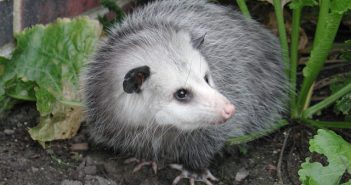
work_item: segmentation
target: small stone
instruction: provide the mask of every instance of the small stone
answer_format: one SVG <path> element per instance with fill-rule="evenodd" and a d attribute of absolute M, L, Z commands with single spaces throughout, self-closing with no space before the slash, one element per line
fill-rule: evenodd
<path fill-rule="evenodd" d="M 39 171 L 39 169 L 35 167 L 32 167 L 32 172 L 34 173 Z"/>
<path fill-rule="evenodd" d="M 84 151 L 88 150 L 89 146 L 88 148 L 88 143 L 75 143 L 77 144 L 72 144 L 70 148 L 71 151 Z"/>
<path fill-rule="evenodd" d="M 9 129 L 5 129 L 4 132 L 5 134 L 10 135 L 14 134 L 16 132 L 13 130 Z"/>
<path fill-rule="evenodd" d="M 240 168 L 235 177 L 235 181 L 238 181 L 239 182 L 243 180 L 249 175 L 249 171 L 244 168 Z"/>

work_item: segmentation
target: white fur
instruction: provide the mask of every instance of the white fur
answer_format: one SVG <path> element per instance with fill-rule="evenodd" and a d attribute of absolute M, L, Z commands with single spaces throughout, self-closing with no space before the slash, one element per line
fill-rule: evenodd
<path fill-rule="evenodd" d="M 171 125 L 184 130 L 190 130 L 211 125 L 221 120 L 221 113 L 224 106 L 229 101 L 222 95 L 205 82 L 204 77 L 209 71 L 208 65 L 203 56 L 192 45 L 189 34 L 184 32 L 174 33 L 173 38 L 169 43 L 158 44 L 158 41 L 147 38 L 150 43 L 150 47 L 137 46 L 122 55 L 121 60 L 114 62 L 113 69 L 113 74 L 125 74 L 130 70 L 134 68 L 146 65 L 150 67 L 151 72 L 150 76 L 141 87 L 142 93 L 126 94 L 121 87 L 125 76 L 119 75 L 114 76 L 116 83 L 114 89 L 117 106 L 119 107 L 117 115 L 123 115 L 122 119 L 122 123 L 128 125 L 141 126 L 146 124 Z M 191 101 L 187 103 L 180 102 L 174 98 L 173 93 L 182 88 L 191 90 L 193 97 Z M 182 61 L 181 65 L 176 66 L 175 62 Z M 169 47 L 165 48 L 163 44 L 167 44 Z M 151 120 L 150 115 L 156 115 Z"/>

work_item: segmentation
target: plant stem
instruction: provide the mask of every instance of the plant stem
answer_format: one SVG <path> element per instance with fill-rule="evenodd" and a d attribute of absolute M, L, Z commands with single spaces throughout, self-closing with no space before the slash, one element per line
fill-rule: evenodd
<path fill-rule="evenodd" d="M 252 133 L 240 136 L 231 138 L 228 141 L 228 143 L 232 145 L 235 144 L 239 144 L 248 142 L 256 139 L 263 136 L 267 135 L 280 128 L 284 126 L 289 124 L 289 122 L 287 120 L 283 119 L 279 120 L 278 120 L 273 127 L 266 130 L 254 132 Z"/>
<path fill-rule="evenodd" d="M 325 31 L 327 19 L 329 11 L 330 4 L 330 0 L 319 0 L 320 7 L 318 19 L 316 31 L 314 36 L 313 47 L 314 49 L 318 43 L 320 39 L 324 39 L 321 37 L 324 35 L 323 32 L 324 31 Z"/>
<path fill-rule="evenodd" d="M 313 82 L 307 94 L 305 104 L 303 105 L 303 109 L 301 110 L 303 110 L 307 109 L 310 105 L 310 104 L 312 97 L 314 88 L 315 82 Z"/>
<path fill-rule="evenodd" d="M 351 128 L 351 121 L 338 121 L 340 122 L 336 121 L 318 121 L 307 119 L 302 119 L 303 122 L 310 125 L 318 127 L 337 128 Z"/>
<path fill-rule="evenodd" d="M 324 29 L 323 34 L 318 37 L 316 42 L 318 43 L 313 48 L 311 52 L 310 58 L 305 67 L 303 71 L 304 77 L 302 87 L 300 93 L 298 97 L 297 106 L 300 114 L 304 109 L 304 105 L 309 104 L 308 96 L 308 92 L 311 90 L 311 86 L 318 76 L 324 64 L 329 52 L 332 47 L 333 42 L 342 18 L 342 14 L 330 13 L 325 20 L 329 20 L 325 23 L 325 27 L 319 27 L 319 29 Z M 324 5 L 326 4 L 321 4 Z"/>
<path fill-rule="evenodd" d="M 251 18 L 251 16 L 246 4 L 245 0 L 236 0 L 237 3 L 241 11 L 245 17 L 250 18 Z"/>
<path fill-rule="evenodd" d="M 16 94 L 10 94 L 8 93 L 7 95 L 12 98 L 20 100 L 29 101 L 34 101 L 32 102 L 38 101 L 34 98 L 32 98 L 28 96 L 24 96 Z"/>
<path fill-rule="evenodd" d="M 281 0 L 273 0 L 273 3 L 278 26 L 279 36 L 281 46 L 282 50 L 283 58 L 284 65 L 285 63 L 286 73 L 287 77 L 289 77 L 289 68 L 288 70 L 289 62 L 289 49 L 287 39 L 286 31 L 284 21 L 283 11 L 282 7 Z"/>
<path fill-rule="evenodd" d="M 84 104 L 81 102 L 67 101 L 63 100 L 59 100 L 60 103 L 70 106 L 83 107 L 84 107 Z"/>
<path fill-rule="evenodd" d="M 322 101 L 305 110 L 302 115 L 304 119 L 305 118 L 309 118 L 315 113 L 328 106 L 337 100 L 341 97 L 350 92 L 351 92 L 351 83 L 350 83 L 344 87 Z"/>
<path fill-rule="evenodd" d="M 297 118 L 296 96 L 296 75 L 298 58 L 298 54 L 299 36 L 300 21 L 301 17 L 301 12 L 302 8 L 300 7 L 296 7 L 298 8 L 293 9 L 292 30 L 291 37 L 291 49 L 290 78 L 291 91 L 290 96 L 290 111 L 292 119 Z"/>

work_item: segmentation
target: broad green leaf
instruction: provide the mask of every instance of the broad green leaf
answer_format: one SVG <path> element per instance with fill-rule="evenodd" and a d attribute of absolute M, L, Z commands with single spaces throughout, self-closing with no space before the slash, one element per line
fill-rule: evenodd
<path fill-rule="evenodd" d="M 79 127 L 82 117 L 82 112 L 80 107 L 72 106 L 70 102 L 77 104 L 81 101 L 79 93 L 79 74 L 80 70 L 94 50 L 94 46 L 101 33 L 102 28 L 97 21 L 84 17 L 73 19 L 59 19 L 55 22 L 46 26 L 38 25 L 31 27 L 16 35 L 17 45 L 13 54 L 12 61 L 16 66 L 15 70 L 17 77 L 20 81 L 16 86 L 12 86 L 8 91 L 11 96 L 15 97 L 23 94 L 37 100 L 37 108 L 41 116 L 39 125 L 29 130 L 30 134 L 33 139 L 41 142 L 50 141 L 57 139 L 65 139 L 74 136 Z"/>
<path fill-rule="evenodd" d="M 50 115 L 53 112 L 55 103 L 56 103 L 56 98 L 50 93 L 45 89 L 43 88 L 36 87 L 35 90 L 36 99 L 37 99 L 36 105 L 37 109 L 42 117 Z"/>
<path fill-rule="evenodd" d="M 45 88 L 58 99 L 63 100 L 79 100 L 79 98 L 75 92 L 79 89 L 78 76 L 81 66 L 86 62 L 87 58 L 93 50 L 95 42 L 101 31 L 100 26 L 97 21 L 90 20 L 86 18 L 81 18 L 70 21 L 69 19 L 59 19 L 54 23 L 47 26 L 38 25 L 24 31 L 16 35 L 17 47 L 14 53 L 12 60 L 16 62 L 17 67 L 16 70 L 18 77 L 24 81 L 35 81 L 39 87 Z"/>
<path fill-rule="evenodd" d="M 314 136 L 314 138 L 310 140 L 310 146 L 309 150 L 312 152 L 316 152 L 322 154 L 326 156 L 329 164 L 325 166 L 318 162 L 311 163 L 309 158 L 306 158 L 306 162 L 301 165 L 302 169 L 300 169 L 298 173 L 301 181 L 303 185 L 338 185 L 340 180 L 346 169 L 349 173 L 351 169 L 351 144 L 347 142 L 341 137 L 334 132 L 329 130 L 319 129 L 318 134 Z"/>
<path fill-rule="evenodd" d="M 351 185 L 351 180 L 350 180 L 347 182 L 340 185 Z"/>
<path fill-rule="evenodd" d="M 315 0 L 294 0 L 289 4 L 289 8 L 292 9 L 301 8 L 305 6 L 314 6 L 318 5 L 318 2 Z"/>
<path fill-rule="evenodd" d="M 8 59 L 0 56 L 0 117 L 2 117 L 4 111 L 11 109 L 14 105 L 16 101 L 16 100 L 13 99 L 5 94 L 6 87 L 8 84 L 12 85 L 16 85 L 12 83 L 15 79 L 16 74 L 15 73 L 15 65 Z"/>
<path fill-rule="evenodd" d="M 45 142 L 54 140 L 71 138 L 71 137 L 75 136 L 80 126 L 82 120 L 84 116 L 81 107 L 74 107 L 66 106 L 57 102 L 53 106 L 54 111 L 50 114 L 40 117 L 40 122 L 37 126 L 30 129 L 29 132 L 32 138 L 40 143 L 44 146 Z"/>
<path fill-rule="evenodd" d="M 9 81 L 10 84 L 6 86 L 6 94 L 11 97 L 15 99 L 29 101 L 36 101 L 35 93 L 34 91 L 35 83 L 29 81 L 25 82 L 21 80 L 17 79 L 16 79 Z"/>
<path fill-rule="evenodd" d="M 5 91 L 6 85 L 9 81 L 14 79 L 16 75 L 15 70 L 15 65 L 13 62 L 6 58 L 2 57 L 0 57 L 0 99 L 2 95 L 3 97 L 5 93 Z"/>
<path fill-rule="evenodd" d="M 351 10 L 351 1 L 349 0 L 332 0 L 331 3 L 331 12 L 334 13 L 342 14 L 349 10 Z"/>

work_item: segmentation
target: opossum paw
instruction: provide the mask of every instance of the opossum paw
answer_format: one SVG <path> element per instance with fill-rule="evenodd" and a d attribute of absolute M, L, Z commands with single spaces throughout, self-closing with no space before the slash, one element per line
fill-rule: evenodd
<path fill-rule="evenodd" d="M 171 164 L 170 167 L 177 170 L 181 171 L 181 174 L 175 178 L 173 182 L 172 181 L 172 185 L 177 185 L 180 181 L 180 180 L 185 178 L 189 179 L 189 181 L 190 185 L 195 185 L 195 181 L 202 182 L 206 184 L 207 185 L 212 185 L 211 181 L 210 180 L 214 181 L 218 181 L 218 179 L 214 176 L 212 174 L 208 169 L 206 169 L 201 173 L 192 172 L 188 170 L 185 169 L 182 165 L 176 164 Z"/>
<path fill-rule="evenodd" d="M 139 171 L 142 167 L 147 166 L 151 166 L 153 170 L 153 171 L 156 175 L 157 173 L 158 168 L 156 162 L 154 161 L 150 161 L 140 160 L 136 158 L 130 158 L 124 161 L 125 164 L 134 163 L 134 162 L 139 163 L 133 170 L 132 173 L 135 173 Z"/>

